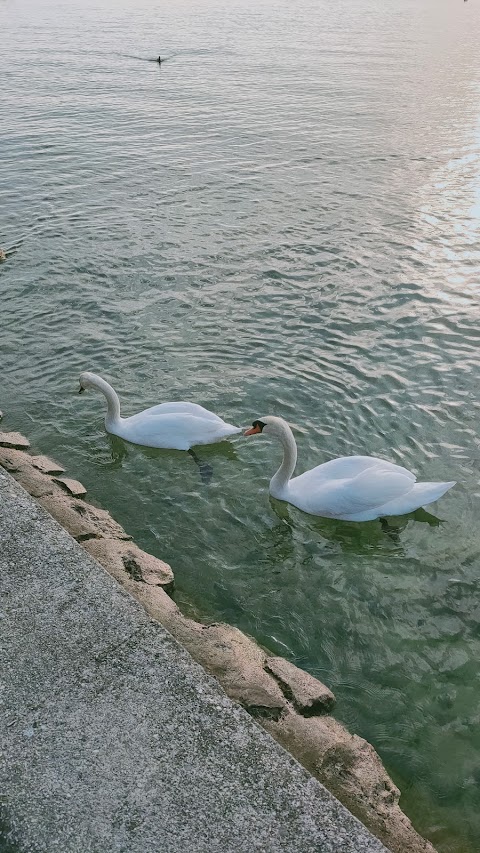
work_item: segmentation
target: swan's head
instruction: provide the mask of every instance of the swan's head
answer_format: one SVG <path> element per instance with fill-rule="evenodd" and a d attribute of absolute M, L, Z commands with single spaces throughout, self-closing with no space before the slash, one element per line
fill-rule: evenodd
<path fill-rule="evenodd" d="M 87 388 L 94 386 L 94 381 L 95 374 L 88 372 L 83 372 L 79 378 L 79 385 L 80 383 L 79 393 L 83 393 Z"/>
<path fill-rule="evenodd" d="M 244 436 L 248 436 L 262 433 L 279 437 L 284 436 L 286 432 L 290 432 L 290 428 L 285 420 L 279 417 L 271 416 L 265 416 L 254 421 L 251 428 L 245 431 Z"/>

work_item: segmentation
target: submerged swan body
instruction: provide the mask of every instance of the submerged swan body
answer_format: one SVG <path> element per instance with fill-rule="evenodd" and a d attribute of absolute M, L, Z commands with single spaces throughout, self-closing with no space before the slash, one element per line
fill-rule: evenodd
<path fill-rule="evenodd" d="M 274 497 L 287 502 L 310 514 L 330 518 L 352 521 L 367 521 L 391 515 L 400 515 L 411 512 L 440 498 L 456 482 L 432 482 L 416 483 L 416 476 L 407 469 L 376 457 L 360 456 L 341 457 L 322 464 L 292 479 L 297 459 L 297 448 L 293 434 L 287 422 L 277 417 L 267 416 L 253 422 L 253 428 L 246 431 L 245 435 L 264 433 L 276 437 L 283 446 L 284 454 L 282 464 L 270 482 L 270 494 Z"/>
<path fill-rule="evenodd" d="M 99 390 L 106 398 L 108 407 L 105 422 L 106 431 L 129 442 L 149 447 L 182 450 L 189 450 L 194 446 L 214 443 L 241 432 L 241 429 L 225 422 L 218 416 L 199 405 L 187 402 L 171 402 L 159 404 L 130 417 L 124 418 L 120 417 L 120 401 L 114 389 L 101 377 L 91 372 L 85 372 L 80 375 L 80 393 L 90 387 Z"/>

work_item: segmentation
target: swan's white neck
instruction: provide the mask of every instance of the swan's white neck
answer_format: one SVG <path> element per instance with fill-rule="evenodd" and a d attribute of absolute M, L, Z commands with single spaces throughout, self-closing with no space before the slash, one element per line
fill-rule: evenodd
<path fill-rule="evenodd" d="M 282 463 L 270 482 L 270 494 L 274 497 L 281 499 L 283 498 L 288 488 L 288 484 L 295 469 L 297 458 L 297 446 L 292 431 L 287 423 L 285 422 L 277 425 L 275 434 L 279 439 L 283 447 L 283 458 Z"/>
<path fill-rule="evenodd" d="M 103 393 L 107 401 L 107 412 L 105 418 L 105 425 L 107 430 L 110 431 L 112 427 L 119 424 L 120 420 L 120 401 L 114 389 L 103 379 L 95 374 L 90 374 L 89 380 L 91 385 Z"/>

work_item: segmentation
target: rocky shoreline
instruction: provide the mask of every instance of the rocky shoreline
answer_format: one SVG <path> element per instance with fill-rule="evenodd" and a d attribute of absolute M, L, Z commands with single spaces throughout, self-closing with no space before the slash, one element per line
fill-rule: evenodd
<path fill-rule="evenodd" d="M 132 595 L 141 603 L 152 618 L 159 621 L 222 686 L 228 696 L 240 704 L 289 752 L 354 814 L 394 853 L 435 853 L 433 846 L 419 835 L 399 806 L 400 792 L 388 775 L 373 747 L 363 739 L 350 733 L 330 715 L 335 699 L 332 692 L 322 683 L 283 658 L 274 657 L 238 629 L 223 623 L 203 624 L 184 616 L 169 595 L 175 586 L 171 566 L 139 548 L 124 529 L 104 510 L 85 500 L 86 490 L 81 483 L 66 476 L 63 467 L 45 456 L 31 454 L 28 440 L 18 433 L 0 431 L 0 464 Z"/>

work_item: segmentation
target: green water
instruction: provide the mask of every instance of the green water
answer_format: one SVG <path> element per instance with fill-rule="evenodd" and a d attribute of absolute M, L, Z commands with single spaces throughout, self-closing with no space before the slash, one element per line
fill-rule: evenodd
<path fill-rule="evenodd" d="M 112 513 L 143 547 L 170 561 L 175 572 L 178 600 L 206 619 L 227 620 L 325 681 L 337 693 L 337 717 L 374 744 L 402 792 L 402 807 L 442 853 L 480 851 L 480 440 L 480 246 L 480 5 L 474 0 L 356 0 L 283 2 L 108 0 L 4 0 L 1 4 L 0 245 L 19 247 L 0 268 L 0 335 L 4 428 L 24 431 L 37 451 L 51 454 L 88 487 L 90 496 Z M 203 485 L 192 459 L 180 452 L 152 451 L 112 442 L 102 429 L 103 400 L 96 394 L 77 395 L 77 375 L 86 368 L 103 374 L 117 388 L 126 415 L 163 400 L 192 399 L 243 427 L 265 414 L 282 414 L 293 425 L 299 448 L 299 472 L 334 456 L 368 452 L 408 466 L 422 479 L 458 480 L 458 485 L 431 508 L 440 523 L 425 515 L 396 521 L 397 534 L 388 537 L 377 522 L 357 524 L 314 519 L 268 498 L 268 482 L 279 461 L 279 448 L 264 438 L 242 439 L 201 450 L 215 472 L 210 486 Z M 161 67 L 145 60 L 161 53 L 167 60 Z"/>

